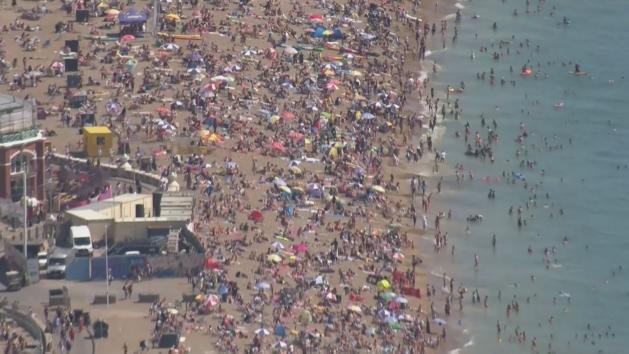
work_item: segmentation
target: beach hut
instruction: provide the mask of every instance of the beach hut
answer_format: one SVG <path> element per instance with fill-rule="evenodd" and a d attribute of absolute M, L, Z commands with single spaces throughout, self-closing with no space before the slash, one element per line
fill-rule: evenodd
<path fill-rule="evenodd" d="M 86 155 L 93 158 L 105 156 L 108 156 L 113 144 L 113 135 L 109 128 L 105 126 L 98 126 L 94 127 L 84 127 L 83 129 L 84 147 Z"/>

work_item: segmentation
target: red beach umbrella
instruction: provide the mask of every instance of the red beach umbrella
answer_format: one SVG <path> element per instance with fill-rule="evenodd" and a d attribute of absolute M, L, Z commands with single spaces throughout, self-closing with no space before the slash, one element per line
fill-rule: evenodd
<path fill-rule="evenodd" d="M 257 223 L 257 222 L 261 222 L 263 220 L 263 216 L 262 212 L 258 210 L 254 210 L 249 214 L 248 219 Z"/>

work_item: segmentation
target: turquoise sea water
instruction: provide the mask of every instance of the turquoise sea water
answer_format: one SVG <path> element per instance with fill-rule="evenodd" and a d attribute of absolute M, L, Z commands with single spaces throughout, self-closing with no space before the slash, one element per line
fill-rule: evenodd
<path fill-rule="evenodd" d="M 454 176 L 447 177 L 441 199 L 454 213 L 453 220 L 448 222 L 448 250 L 431 256 L 439 266 L 435 274 L 446 272 L 455 278 L 455 289 L 461 283 L 470 290 L 478 289 L 482 298 L 489 295 L 488 308 L 472 304 L 469 291 L 464 301 L 464 316 L 458 325 L 458 314 L 449 321 L 452 326 L 465 330 L 467 346 L 460 353 L 530 353 L 532 339 L 536 337 L 537 351 L 557 353 L 626 353 L 629 342 L 629 170 L 629 73 L 627 69 L 629 52 L 629 3 L 625 0 L 577 0 L 531 1 L 531 13 L 526 14 L 526 0 L 475 0 L 463 3 L 463 20 L 458 26 L 458 40 L 452 45 L 453 21 L 449 23 L 448 49 L 431 56 L 443 69 L 433 78 L 444 85 L 458 86 L 464 80 L 465 93 L 450 97 L 459 99 L 464 113 L 459 121 L 450 120 L 442 147 L 448 154 L 448 165 L 464 164 L 466 180 L 459 185 Z M 466 121 L 470 124 L 472 145 L 477 130 L 485 140 L 493 119 L 498 125 L 499 143 L 493 146 L 496 163 L 464 156 L 465 146 L 463 139 L 454 137 L 455 131 L 464 132 Z M 507 184 L 502 171 L 522 173 L 526 179 Z M 466 227 L 465 216 L 476 213 L 484 215 L 484 222 Z M 526 333 L 526 342 L 509 341 L 517 327 Z M 515 298 L 521 309 L 507 318 L 506 307 Z M 521 77 L 520 70 L 527 63 L 539 77 Z M 574 67 L 576 61 L 590 75 L 580 77 L 570 74 Z M 521 205 L 527 224 L 518 229 L 516 211 Z M 522 145 L 516 143 L 522 123 L 529 134 Z M 520 160 L 536 161 L 535 168 L 520 167 Z M 493 87 L 489 82 L 490 67 L 495 69 L 497 80 Z M 504 326 L 501 341 L 497 340 L 496 321 Z M 481 262 L 478 271 L 473 270 L 475 253 Z M 497 246 L 494 251 L 491 246 L 492 233 L 497 235 Z M 495 189 L 496 198 L 490 201 L 487 196 L 490 188 Z M 478 72 L 486 72 L 485 82 L 476 78 Z M 551 252 L 548 263 L 544 261 L 544 248 Z M 501 60 L 493 60 L 493 52 L 502 52 Z M 502 40 L 511 42 L 500 49 L 497 44 Z M 433 277 L 432 283 L 440 288 L 441 280 Z M 570 25 L 560 24 L 564 16 L 570 20 Z M 481 113 L 488 124 L 481 128 Z M 450 255 L 450 245 L 455 245 L 455 256 Z M 470 168 L 474 175 L 473 181 L 467 178 Z M 487 176 L 492 176 L 492 184 L 482 180 Z M 513 216 L 507 214 L 510 206 L 514 207 Z M 478 52 L 481 46 L 488 47 L 487 52 Z M 516 157 L 518 146 L 524 153 Z M 500 83 L 502 76 L 507 81 L 503 87 Z M 563 101 L 562 110 L 554 107 Z M 539 4 L 542 11 L 533 14 Z M 497 32 L 491 28 L 496 21 Z M 455 300 L 454 313 L 459 310 Z"/>

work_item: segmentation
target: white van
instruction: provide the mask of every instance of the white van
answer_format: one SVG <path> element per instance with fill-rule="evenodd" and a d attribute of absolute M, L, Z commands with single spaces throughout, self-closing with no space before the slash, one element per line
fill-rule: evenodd
<path fill-rule="evenodd" d="M 71 226 L 70 231 L 72 242 L 73 250 L 75 250 L 77 256 L 91 256 L 93 253 L 92 237 L 89 228 L 84 225 L 79 226 Z"/>

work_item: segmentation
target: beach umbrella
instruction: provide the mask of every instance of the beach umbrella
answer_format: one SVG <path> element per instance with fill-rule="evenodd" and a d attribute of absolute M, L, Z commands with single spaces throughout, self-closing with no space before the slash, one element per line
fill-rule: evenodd
<path fill-rule="evenodd" d="M 135 59 L 131 58 L 132 59 L 128 59 L 125 63 L 126 68 L 130 71 L 134 69 L 136 66 L 138 62 Z"/>
<path fill-rule="evenodd" d="M 259 222 L 263 220 L 263 216 L 262 212 L 258 210 L 254 210 L 249 214 L 248 219 L 255 222 Z"/>
<path fill-rule="evenodd" d="M 285 119 L 283 120 L 291 121 L 295 119 L 295 114 L 291 112 L 285 111 L 281 113 L 281 118 Z"/>
<path fill-rule="evenodd" d="M 313 183 L 307 185 L 307 189 L 306 189 L 309 195 L 310 196 L 314 198 L 320 198 L 322 195 L 322 190 L 319 184 Z"/>
<path fill-rule="evenodd" d="M 106 16 L 107 15 L 111 15 L 115 16 L 119 15 L 120 11 L 121 10 L 115 9 L 109 9 L 105 11 Z"/>
<path fill-rule="evenodd" d="M 272 254 L 267 257 L 268 262 L 269 261 L 275 263 L 279 263 L 283 260 L 282 259 L 279 255 L 275 254 Z"/>
<path fill-rule="evenodd" d="M 267 329 L 263 328 L 259 328 L 254 331 L 255 334 L 259 336 L 266 336 L 270 334 L 270 333 Z"/>
<path fill-rule="evenodd" d="M 234 82 L 235 80 L 235 78 L 231 76 L 218 75 L 211 78 L 211 81 L 219 81 Z"/>
<path fill-rule="evenodd" d="M 208 141 L 211 142 L 220 142 L 222 139 L 219 134 L 213 133 L 208 137 Z"/>
<path fill-rule="evenodd" d="M 280 118 L 281 119 L 279 115 L 272 115 L 271 117 L 270 115 L 269 121 L 271 124 L 275 124 L 275 123 L 279 122 Z"/>
<path fill-rule="evenodd" d="M 210 257 L 209 257 L 207 258 L 206 258 L 204 266 L 205 269 L 219 269 L 221 268 L 221 264 L 217 261 Z"/>
<path fill-rule="evenodd" d="M 408 299 L 404 297 L 400 296 L 396 297 L 395 297 L 394 301 L 400 304 L 406 304 L 408 303 Z"/>
<path fill-rule="evenodd" d="M 299 132 L 293 131 L 292 130 L 289 134 L 289 138 L 290 138 L 294 141 L 299 141 L 303 139 L 304 139 L 304 134 Z"/>
<path fill-rule="evenodd" d="M 337 90 L 339 89 L 338 84 L 335 80 L 332 80 L 326 84 L 326 89 L 331 90 Z"/>
<path fill-rule="evenodd" d="M 350 311 L 356 313 L 362 313 L 362 309 L 359 306 L 355 305 L 350 305 L 346 308 Z"/>
<path fill-rule="evenodd" d="M 398 316 L 398 320 L 401 321 L 409 322 L 413 322 L 414 320 L 413 316 L 412 316 L 409 314 L 402 314 Z"/>
<path fill-rule="evenodd" d="M 296 166 L 293 166 L 289 168 L 289 171 L 295 175 L 301 175 L 303 172 L 300 168 Z"/>
<path fill-rule="evenodd" d="M 136 39 L 135 36 L 134 36 L 130 34 L 127 34 L 121 37 L 121 41 L 125 42 L 132 41 Z"/>
<path fill-rule="evenodd" d="M 56 61 L 52 63 L 50 67 L 54 70 L 63 70 L 65 67 L 64 63 L 63 63 L 59 61 Z"/>
<path fill-rule="evenodd" d="M 256 284 L 256 289 L 261 290 L 267 290 L 271 288 L 270 284 L 267 282 L 258 282 L 260 283 Z"/>
<path fill-rule="evenodd" d="M 311 14 L 308 18 L 309 21 L 311 22 L 320 23 L 324 22 L 324 18 L 323 15 L 319 14 Z"/>
<path fill-rule="evenodd" d="M 367 112 L 362 114 L 361 118 L 367 120 L 371 120 L 376 118 L 374 114 Z"/>
<path fill-rule="evenodd" d="M 300 244 L 294 244 L 292 247 L 293 251 L 297 253 L 304 253 L 308 251 L 308 247 L 307 245 L 303 243 L 298 243 Z"/>
<path fill-rule="evenodd" d="M 385 193 L 385 189 L 381 186 L 377 185 L 374 185 L 370 187 L 371 190 L 379 193 Z"/>
<path fill-rule="evenodd" d="M 177 309 L 173 308 L 168 308 L 167 311 L 168 314 L 175 315 L 179 314 L 179 311 Z"/>
<path fill-rule="evenodd" d="M 215 294 L 209 294 L 205 299 L 203 303 L 204 306 L 208 307 L 212 307 L 216 306 L 219 302 L 219 299 L 217 295 Z"/>
<path fill-rule="evenodd" d="M 285 247 L 281 242 L 275 241 L 271 244 L 271 248 L 273 248 L 277 250 L 283 250 Z"/>
<path fill-rule="evenodd" d="M 181 19 L 179 15 L 172 13 L 170 13 L 166 15 L 165 14 L 164 19 L 168 21 L 175 22 L 181 21 Z"/>
<path fill-rule="evenodd" d="M 108 3 L 103 1 L 104 2 L 100 2 L 97 6 L 97 8 L 101 10 L 107 9 L 111 6 Z"/>
<path fill-rule="evenodd" d="M 299 320 L 303 323 L 308 323 L 312 322 L 312 315 L 310 311 L 308 310 L 303 310 L 300 315 Z"/>
<path fill-rule="evenodd" d="M 398 319 L 394 316 L 389 316 L 385 318 L 384 321 L 389 324 L 393 323 L 397 323 L 398 321 Z"/>
<path fill-rule="evenodd" d="M 174 43 L 166 43 L 161 46 L 162 49 L 169 51 L 175 51 L 179 50 L 180 46 Z"/>
<path fill-rule="evenodd" d="M 362 72 L 361 72 L 357 70 L 351 70 L 349 73 L 350 76 L 357 77 L 361 77 L 363 76 Z"/>
<path fill-rule="evenodd" d="M 200 74 L 204 71 L 203 70 L 202 68 L 195 67 L 193 68 L 187 69 L 187 73 L 191 74 L 192 75 Z"/>
<path fill-rule="evenodd" d="M 396 321 L 397 322 L 389 322 L 388 324 L 391 329 L 399 330 L 404 329 L 404 325 Z"/>
<path fill-rule="evenodd" d="M 275 349 L 280 349 L 287 348 L 287 343 L 282 341 L 279 341 L 275 343 L 274 342 L 273 347 Z"/>
<path fill-rule="evenodd" d="M 391 315 L 390 311 L 387 310 L 383 308 L 381 308 L 377 313 L 381 320 L 382 318 L 383 320 Z"/>
<path fill-rule="evenodd" d="M 285 186 L 280 186 L 279 189 L 283 192 L 290 194 L 292 194 L 292 192 L 290 188 L 288 186 L 284 185 Z"/>
<path fill-rule="evenodd" d="M 110 22 L 114 22 L 118 16 L 118 14 L 108 13 L 109 14 L 105 14 L 105 21 Z"/>
<path fill-rule="evenodd" d="M 285 152 L 285 148 L 283 144 L 283 143 L 276 141 L 271 143 L 271 148 L 274 150 L 281 152 Z"/>
<path fill-rule="evenodd" d="M 277 177 L 275 177 L 273 183 L 276 187 L 286 186 L 287 184 L 285 180 L 281 178 Z"/>
<path fill-rule="evenodd" d="M 393 292 L 389 291 L 385 292 L 383 292 L 380 294 L 380 298 L 386 301 L 388 301 L 395 298 L 396 296 L 397 295 Z"/>
<path fill-rule="evenodd" d="M 381 280 L 377 282 L 377 288 L 382 291 L 385 290 L 387 290 L 391 288 L 391 283 L 386 279 L 381 279 Z"/>
<path fill-rule="evenodd" d="M 290 46 L 289 46 L 285 48 L 284 47 L 284 52 L 286 55 L 290 55 L 290 56 L 294 55 L 298 53 L 297 49 L 294 48 Z"/>
<path fill-rule="evenodd" d="M 156 111 L 160 116 L 165 115 L 170 115 L 171 113 L 171 112 L 169 108 L 164 106 L 161 106 L 157 108 Z M 163 125 L 167 124 L 165 122 L 161 121 L 162 124 L 160 124 L 160 122 L 158 122 L 158 125 Z"/>
<path fill-rule="evenodd" d="M 299 187 L 292 187 L 293 194 L 301 195 L 305 194 L 305 192 L 303 188 Z"/>
<path fill-rule="evenodd" d="M 392 258 L 397 261 L 400 262 L 402 262 L 403 261 L 405 257 L 402 253 L 398 252 L 397 252 L 393 254 Z"/>

